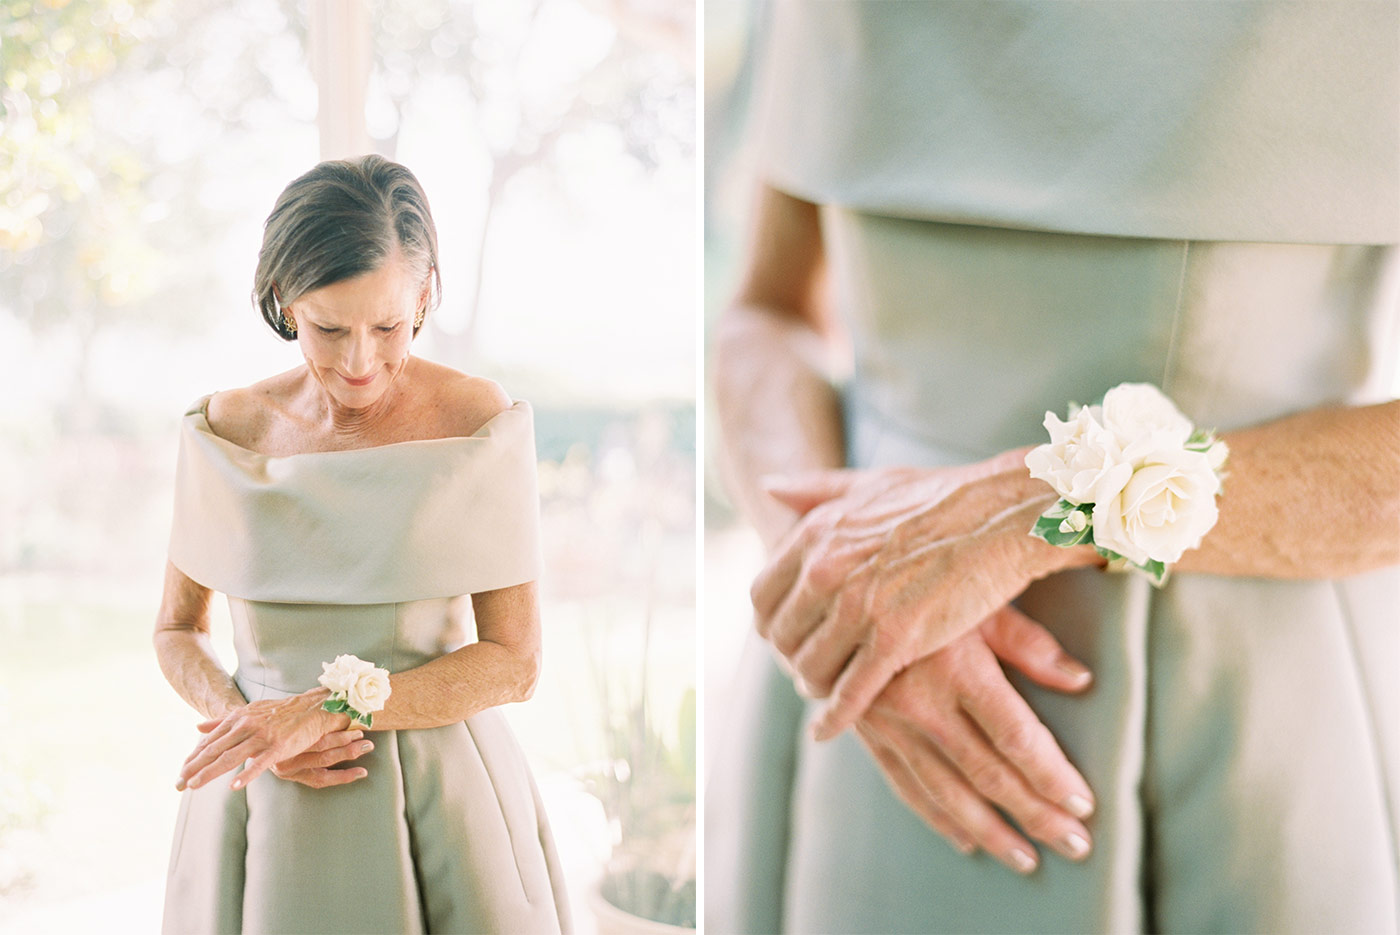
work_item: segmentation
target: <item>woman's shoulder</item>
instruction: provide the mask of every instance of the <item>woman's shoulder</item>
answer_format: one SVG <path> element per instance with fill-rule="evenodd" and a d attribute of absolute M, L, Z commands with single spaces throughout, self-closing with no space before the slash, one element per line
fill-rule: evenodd
<path fill-rule="evenodd" d="M 466 374 L 441 364 L 419 360 L 419 377 L 429 392 L 444 436 L 471 436 L 492 419 L 513 406 L 515 402 L 500 384 L 488 378 Z"/>
<path fill-rule="evenodd" d="M 215 392 L 208 399 L 205 406 L 205 417 L 211 431 L 216 435 L 242 447 L 256 450 L 258 441 L 264 437 L 273 423 L 275 413 L 284 406 L 297 387 L 300 371 L 305 368 L 298 367 L 247 386 Z"/>

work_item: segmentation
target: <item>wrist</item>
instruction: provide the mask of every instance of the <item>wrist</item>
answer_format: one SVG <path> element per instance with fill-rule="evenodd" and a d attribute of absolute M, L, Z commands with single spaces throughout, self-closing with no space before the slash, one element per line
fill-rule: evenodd
<path fill-rule="evenodd" d="M 369 729 L 372 724 L 374 712 L 382 710 L 392 691 L 389 671 L 351 654 L 340 654 L 332 661 L 322 663 L 323 673 L 319 680 L 320 689 L 317 693 L 322 708 L 330 713 L 343 715 L 349 720 L 346 726 L 354 725 Z"/>
<path fill-rule="evenodd" d="M 347 730 L 351 727 L 351 717 L 347 713 L 328 711 L 323 707 L 324 703 L 331 698 L 331 692 L 322 686 L 302 693 L 299 697 L 306 700 L 308 711 L 323 725 L 322 734 Z"/>
<path fill-rule="evenodd" d="M 1170 568 L 1186 551 L 1197 547 L 1216 521 L 1222 469 L 1230 451 L 1211 431 L 1197 429 L 1158 388 L 1149 384 L 1123 383 L 1107 391 L 1100 406 L 1070 407 L 1068 422 L 1047 411 L 1045 424 L 1051 440 L 1033 449 L 1024 460 L 1031 474 L 1049 485 L 1060 498 L 1035 520 L 1029 532 L 1053 547 L 1068 549 L 1091 545 L 1112 570 L 1136 569 L 1158 587 L 1164 584 Z"/>
<path fill-rule="evenodd" d="M 1007 472 L 1015 475 L 1021 495 L 1022 508 L 1015 511 L 1015 516 L 1010 524 L 1022 548 L 1030 579 L 1036 580 L 1067 570 L 1088 567 L 1104 568 L 1108 561 L 1098 553 L 1092 544 L 1072 546 L 1056 546 L 1027 533 L 1041 514 L 1059 500 L 1059 494 L 1045 481 L 1032 477 L 1026 468 Z"/>

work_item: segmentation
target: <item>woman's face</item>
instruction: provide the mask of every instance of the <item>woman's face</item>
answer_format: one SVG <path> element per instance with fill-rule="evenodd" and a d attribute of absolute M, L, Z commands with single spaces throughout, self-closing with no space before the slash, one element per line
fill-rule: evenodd
<path fill-rule="evenodd" d="M 297 340 L 312 375 L 336 404 L 348 409 L 364 409 L 381 399 L 403 368 L 408 358 L 415 316 L 427 299 L 427 285 L 396 250 L 379 269 L 307 293 L 289 305 L 297 330 Z"/>

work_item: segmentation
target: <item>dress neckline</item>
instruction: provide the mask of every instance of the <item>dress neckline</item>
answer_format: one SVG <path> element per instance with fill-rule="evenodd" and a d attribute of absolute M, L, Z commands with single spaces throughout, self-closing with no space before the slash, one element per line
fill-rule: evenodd
<path fill-rule="evenodd" d="M 216 433 L 207 419 L 207 405 L 213 394 L 209 393 L 200 398 L 186 414 L 195 430 L 245 457 L 269 461 L 359 454 L 403 449 L 416 446 L 433 446 L 482 440 L 489 438 L 492 425 L 509 414 L 529 411 L 529 404 L 523 400 L 516 400 L 508 407 L 490 418 L 472 434 L 408 440 L 354 448 L 301 452 L 282 455 L 271 455 L 244 447 Z"/>

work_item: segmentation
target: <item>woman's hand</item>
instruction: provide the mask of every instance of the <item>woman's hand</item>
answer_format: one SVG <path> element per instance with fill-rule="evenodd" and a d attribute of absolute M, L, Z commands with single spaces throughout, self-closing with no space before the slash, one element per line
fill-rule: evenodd
<path fill-rule="evenodd" d="M 308 751 L 328 734 L 345 731 L 350 722 L 349 715 L 324 711 L 319 705 L 331 694 L 323 687 L 286 698 L 261 700 L 233 709 L 221 717 L 200 723 L 199 729 L 206 734 L 182 767 L 177 788 L 200 786 L 248 761 L 248 766 L 230 783 L 233 789 L 242 788 L 274 765 Z"/>
<path fill-rule="evenodd" d="M 1033 581 L 1061 569 L 1100 562 L 1090 548 L 1060 549 L 1027 535 L 1035 520 L 1056 498 L 1050 487 L 1030 477 L 1022 462 L 1024 451 L 1011 451 L 977 464 L 958 467 L 817 471 L 769 483 L 770 494 L 802 515 L 751 587 L 758 630 L 784 658 L 810 696 L 835 696 L 813 731 L 817 739 L 829 739 L 855 722 L 895 674 L 948 644 L 1002 607 Z"/>
<path fill-rule="evenodd" d="M 279 778 L 319 789 L 348 783 L 367 777 L 368 771 L 362 767 L 346 768 L 333 768 L 337 764 L 353 761 L 374 748 L 373 742 L 364 739 L 364 731 L 356 729 L 329 733 L 303 753 L 274 764 L 270 771 Z"/>
<path fill-rule="evenodd" d="M 980 847 L 1018 873 L 1030 873 L 1039 865 L 1035 849 L 1004 820 L 993 805 L 998 806 L 1029 835 L 1074 861 L 1088 856 L 1092 838 L 1080 820 L 1093 812 L 1093 794 L 1044 726 L 1006 678 L 997 657 L 1046 687 L 1066 692 L 1083 691 L 1091 682 L 1089 670 L 1067 655 L 1048 631 L 1009 605 L 977 627 L 899 673 L 855 726 L 895 792 L 913 811 L 963 853 L 971 855 Z"/>

